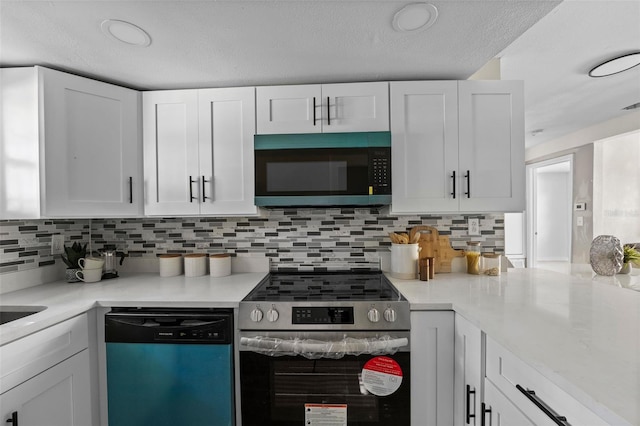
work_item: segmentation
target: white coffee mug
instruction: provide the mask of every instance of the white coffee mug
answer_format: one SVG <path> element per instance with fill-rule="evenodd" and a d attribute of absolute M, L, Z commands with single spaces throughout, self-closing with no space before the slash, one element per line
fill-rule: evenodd
<path fill-rule="evenodd" d="M 76 272 L 75 274 L 78 279 L 84 282 L 88 283 L 97 282 L 101 280 L 102 276 L 102 267 L 98 268 L 90 269 L 84 269 Z"/>
<path fill-rule="evenodd" d="M 181 254 L 162 254 L 158 256 L 159 258 L 159 271 L 161 277 L 171 277 L 181 275 L 183 272 L 183 262 Z"/>
<path fill-rule="evenodd" d="M 81 258 L 77 261 L 81 269 L 92 269 L 103 268 L 103 266 L 105 262 L 103 259 L 94 257 L 87 257 L 85 258 Z"/>
<path fill-rule="evenodd" d="M 210 275 L 213 277 L 220 277 L 227 276 L 231 274 L 231 258 L 229 254 L 225 253 L 223 254 L 211 254 L 209 258 L 210 266 Z"/>
<path fill-rule="evenodd" d="M 186 254 L 184 257 L 184 268 L 186 277 L 196 277 L 205 275 L 207 272 L 207 255 L 202 253 L 196 253 L 192 254 Z"/>

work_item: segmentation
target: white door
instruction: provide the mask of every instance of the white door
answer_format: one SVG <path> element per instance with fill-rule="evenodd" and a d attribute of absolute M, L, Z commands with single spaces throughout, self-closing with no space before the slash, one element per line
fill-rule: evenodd
<path fill-rule="evenodd" d="M 411 213 L 453 211 L 458 211 L 458 195 L 454 192 L 455 174 L 458 167 L 458 126 L 457 83 L 452 81 L 392 82 L 390 86 L 391 98 L 392 172 L 392 212 L 397 213 Z"/>
<path fill-rule="evenodd" d="M 528 267 L 538 267 L 563 270 L 571 262 L 573 215 L 573 156 L 569 155 L 529 165 L 527 167 L 529 202 L 528 211 L 531 213 L 527 216 L 528 222 Z"/>
<path fill-rule="evenodd" d="M 493 426 L 533 426 L 536 424 L 522 413 L 507 397 L 502 394 L 490 380 L 485 379 L 484 393 L 485 407 L 485 411 L 479 414 L 485 419 L 478 419 L 478 424 Z"/>
<path fill-rule="evenodd" d="M 175 91 L 152 91 L 143 93 L 144 166 L 145 188 L 145 215 L 197 215 L 200 210 L 199 195 L 201 191 L 199 174 L 198 101 L 198 90 L 177 90 Z"/>
<path fill-rule="evenodd" d="M 322 131 L 326 133 L 359 132 L 389 131 L 389 84 L 385 82 L 375 82 L 371 83 L 356 83 L 326 84 L 322 85 Z"/>
<path fill-rule="evenodd" d="M 484 376 L 482 351 L 482 335 L 481 330 L 456 313 L 455 318 L 455 339 L 454 343 L 455 351 L 454 380 L 454 425 L 464 425 L 481 426 L 481 421 L 480 417 L 482 397 L 482 381 Z"/>
<path fill-rule="evenodd" d="M 256 134 L 318 133 L 322 132 L 322 122 L 321 118 L 323 113 L 321 89 L 321 85 L 293 85 L 289 86 L 268 86 L 256 88 Z"/>
<path fill-rule="evenodd" d="M 255 214 L 257 210 L 254 204 L 254 161 L 253 140 L 255 132 L 255 89 L 251 87 L 246 88 L 208 89 L 199 91 L 199 167 L 201 214 Z"/>
<path fill-rule="evenodd" d="M 446 425 L 453 424 L 454 328 L 454 311 L 412 311 L 410 339 L 411 351 L 410 357 L 411 365 L 411 426 L 438 425 Z"/>
<path fill-rule="evenodd" d="M 459 115 L 459 165 L 458 188 L 460 199 L 460 211 L 485 212 L 499 211 L 506 212 L 523 211 L 525 207 L 524 123 L 523 85 L 521 81 L 459 81 L 458 85 Z"/>
<path fill-rule="evenodd" d="M 92 424 L 91 401 L 91 389 L 89 371 L 89 359 L 88 350 L 84 350 L 1 395 L 0 399 L 1 417 L 2 424 L 9 424 L 8 419 L 17 418 L 19 426 L 84 426 Z"/>
<path fill-rule="evenodd" d="M 41 136 L 44 148 L 44 171 L 41 175 L 41 183 L 43 202 L 43 217 L 85 217 L 134 216 L 142 214 L 142 176 L 140 120 L 140 92 L 113 85 L 52 70 L 38 67 L 41 102 L 41 120 L 44 126 L 44 132 Z"/>

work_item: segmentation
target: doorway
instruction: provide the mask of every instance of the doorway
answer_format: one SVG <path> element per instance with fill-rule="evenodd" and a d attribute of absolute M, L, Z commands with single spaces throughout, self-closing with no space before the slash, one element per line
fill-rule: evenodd
<path fill-rule="evenodd" d="M 570 268 L 572 251 L 572 221 L 573 177 L 573 154 L 541 162 L 527 165 L 527 214 L 528 267 L 565 271 Z"/>

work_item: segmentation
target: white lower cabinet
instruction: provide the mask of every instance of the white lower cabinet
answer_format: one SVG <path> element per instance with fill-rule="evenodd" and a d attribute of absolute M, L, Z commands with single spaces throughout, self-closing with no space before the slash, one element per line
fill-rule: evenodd
<path fill-rule="evenodd" d="M 484 390 L 484 401 L 481 405 L 481 409 L 476 423 L 488 426 L 535 426 L 535 424 L 527 417 L 507 398 L 503 395 L 491 381 L 485 379 Z"/>
<path fill-rule="evenodd" d="M 86 426 L 92 424 L 91 398 L 91 388 L 89 376 L 89 360 L 88 349 L 85 350 L 50 368 L 5 393 L 0 396 L 0 402 L 3 424 L 13 423 L 22 426 Z"/>
<path fill-rule="evenodd" d="M 482 398 L 482 386 L 484 374 L 482 335 L 481 330 L 461 316 L 456 313 L 455 318 L 455 337 L 454 397 L 454 425 L 481 425 L 480 415 Z"/>
<path fill-rule="evenodd" d="M 411 422 L 412 426 L 448 425 L 453 423 L 454 331 L 454 311 L 411 311 Z"/>
<path fill-rule="evenodd" d="M 495 385 L 497 389 L 536 425 L 550 425 L 563 424 L 596 426 L 609 424 L 587 407 L 529 366 L 527 364 L 487 336 L 486 341 L 486 379 Z M 491 404 L 485 395 L 486 404 Z"/>
<path fill-rule="evenodd" d="M 25 426 L 84 426 L 93 424 L 93 408 L 88 330 L 89 324 L 87 313 L 68 320 L 4 345 L 0 347 L 0 419 L 2 423 Z"/>

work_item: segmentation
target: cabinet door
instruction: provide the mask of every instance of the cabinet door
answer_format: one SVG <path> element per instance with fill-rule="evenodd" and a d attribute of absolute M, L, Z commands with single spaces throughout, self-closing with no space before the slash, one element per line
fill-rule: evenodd
<path fill-rule="evenodd" d="M 411 213 L 453 211 L 458 211 L 458 196 L 454 194 L 454 176 L 458 166 L 458 128 L 457 81 L 422 81 L 420 82 L 392 82 L 390 86 L 391 94 L 392 173 L 392 212 L 397 213 Z"/>
<path fill-rule="evenodd" d="M 476 423 L 491 426 L 535 426 L 536 424 L 526 416 L 509 400 L 495 387 L 491 381 L 485 379 L 484 401 L 485 399 L 484 408 L 479 417 L 484 416 L 484 422 L 480 417 Z"/>
<path fill-rule="evenodd" d="M 16 387 L 0 395 L 0 406 L 2 410 L 2 423 L 6 425 L 14 412 L 20 426 L 84 426 L 92 424 L 91 401 L 91 390 L 89 374 L 89 351 L 85 350 L 39 374 Z"/>
<path fill-rule="evenodd" d="M 453 364 L 454 354 L 454 311 L 411 311 L 411 330 L 410 334 L 411 342 L 411 419 L 412 426 L 437 425 L 446 425 L 453 424 L 453 386 L 454 368 Z"/>
<path fill-rule="evenodd" d="M 356 83 L 328 84 L 322 85 L 322 130 L 324 133 L 389 131 L 389 86 L 387 82 L 375 82 L 373 83 Z"/>
<path fill-rule="evenodd" d="M 41 103 L 41 121 L 43 125 L 41 137 L 44 171 L 41 175 L 43 217 L 80 217 L 133 216 L 142 215 L 142 177 L 140 119 L 140 97 L 139 92 L 121 87 L 44 68 L 38 68 Z"/>
<path fill-rule="evenodd" d="M 322 132 L 322 124 L 321 120 L 322 114 L 321 85 L 294 85 L 292 86 L 269 86 L 256 88 L 256 126 L 257 134 L 318 133 Z"/>
<path fill-rule="evenodd" d="M 482 396 L 482 382 L 484 375 L 483 369 L 482 342 L 482 335 L 481 330 L 456 313 L 455 318 L 455 340 L 454 344 L 455 352 L 454 381 L 454 425 L 481 425 L 480 417 Z"/>
<path fill-rule="evenodd" d="M 198 90 L 193 90 L 144 92 L 143 98 L 144 162 L 145 190 L 145 215 L 197 215 L 200 208 L 198 195 L 201 191 L 198 164 Z"/>
<path fill-rule="evenodd" d="M 230 88 L 228 89 L 208 89 L 199 91 L 199 163 L 201 192 L 199 195 L 202 214 L 255 214 L 257 210 L 254 204 L 254 161 L 253 140 L 255 132 L 255 88 Z"/>
<path fill-rule="evenodd" d="M 458 85 L 459 105 L 459 138 L 460 210 L 473 212 L 494 211 L 523 211 L 525 207 L 524 123 L 523 85 L 521 81 L 459 81 Z"/>

